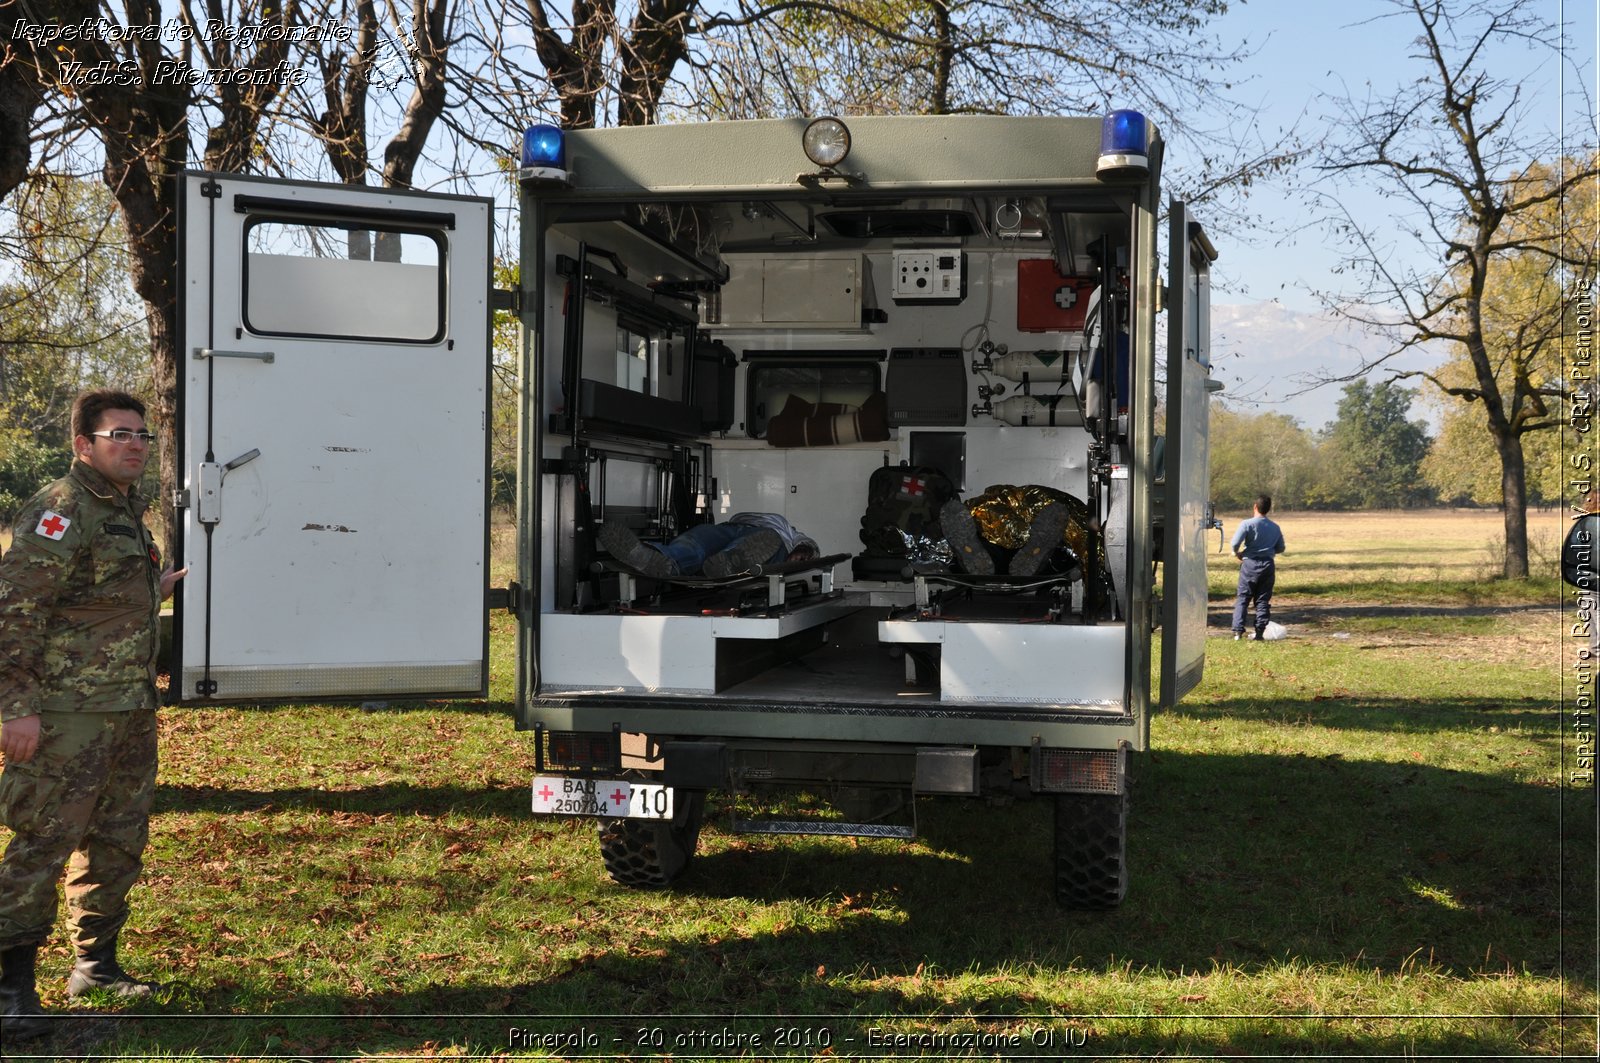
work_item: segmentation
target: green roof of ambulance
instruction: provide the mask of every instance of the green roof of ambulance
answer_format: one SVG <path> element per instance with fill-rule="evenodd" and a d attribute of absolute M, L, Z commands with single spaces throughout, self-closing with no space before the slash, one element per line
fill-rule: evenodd
<path fill-rule="evenodd" d="M 932 194 L 1018 188 L 1112 187 L 1095 176 L 1102 118 L 964 116 L 888 116 L 844 118 L 852 137 L 852 151 L 838 168 L 841 173 L 864 175 L 864 183 L 828 180 L 824 187 L 837 193 L 856 189 L 922 191 Z M 567 167 L 573 178 L 570 190 L 543 189 L 540 193 L 558 198 L 696 194 L 774 196 L 805 193 L 799 175 L 819 172 L 800 147 L 807 119 L 672 124 L 570 131 L 566 132 Z"/>

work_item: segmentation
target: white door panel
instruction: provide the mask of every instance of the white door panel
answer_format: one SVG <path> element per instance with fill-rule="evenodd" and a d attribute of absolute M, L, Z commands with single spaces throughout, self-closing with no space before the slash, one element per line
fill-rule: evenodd
<path fill-rule="evenodd" d="M 1164 522 L 1162 661 L 1161 704 L 1172 707 L 1201 681 L 1204 665 L 1208 588 L 1206 576 L 1209 485 L 1209 419 L 1211 364 L 1209 348 L 1209 270 L 1214 253 L 1184 204 L 1173 202 L 1170 211 L 1168 311 L 1166 488 Z"/>
<path fill-rule="evenodd" d="M 179 602 L 179 698 L 212 700 L 419 695 L 480 695 L 486 690 L 486 482 L 489 318 L 490 204 L 486 200 L 187 174 L 181 240 L 183 250 L 182 473 L 190 504 L 180 514 L 186 577 Z"/>

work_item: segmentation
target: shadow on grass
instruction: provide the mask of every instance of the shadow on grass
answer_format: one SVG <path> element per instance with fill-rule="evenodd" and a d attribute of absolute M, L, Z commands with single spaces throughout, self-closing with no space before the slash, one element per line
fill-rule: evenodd
<path fill-rule="evenodd" d="M 1476 570 L 1486 570 L 1490 567 L 1487 555 L 1477 565 L 1458 563 L 1448 565 L 1420 562 L 1399 553 L 1392 557 L 1381 557 L 1371 560 L 1350 560 L 1363 555 L 1358 547 L 1346 553 L 1328 552 L 1309 567 L 1313 570 L 1320 568 L 1337 568 L 1339 572 L 1373 572 L 1386 574 L 1391 578 L 1385 583 L 1403 582 L 1421 572 L 1430 573 L 1430 581 L 1444 580 L 1454 584 L 1465 584 L 1479 579 Z M 1222 562 L 1228 572 L 1238 567 L 1237 563 L 1230 562 L 1228 555 L 1215 555 L 1211 557 Z M 1290 576 L 1293 571 L 1291 564 L 1300 562 L 1296 558 L 1294 562 L 1279 560 L 1284 576 Z"/>
<path fill-rule="evenodd" d="M 389 715 L 409 713 L 435 713 L 444 712 L 473 716 L 499 716 L 515 718 L 514 702 L 503 699 L 469 700 L 399 700 L 389 701 L 365 699 L 359 701 L 327 701 L 312 703 L 263 702 L 210 705 L 190 703 L 165 706 L 163 712 L 180 713 L 186 710 L 224 709 L 253 714 L 293 714 L 324 708 L 350 709 L 359 706 L 371 706 L 371 712 Z"/>
<path fill-rule="evenodd" d="M 1247 969 L 1289 961 L 1395 971 L 1418 952 L 1440 972 L 1457 977 L 1507 969 L 1553 973 L 1561 968 L 1562 871 L 1564 859 L 1569 898 L 1584 897 L 1593 884 L 1593 806 L 1569 794 L 1567 816 L 1572 832 L 1563 850 L 1561 792 L 1482 774 L 1423 766 L 1291 756 L 1156 753 L 1139 763 L 1129 827 L 1132 880 L 1127 902 L 1112 914 L 1067 913 L 1056 908 L 1051 898 L 1053 802 L 1029 798 L 1004 809 L 955 799 L 927 803 L 921 848 L 819 846 L 816 852 L 795 852 L 792 843 L 768 843 L 753 851 L 729 850 L 697 861 L 680 888 L 709 896 L 746 898 L 760 904 L 831 897 L 867 899 L 843 904 L 846 917 L 875 898 L 904 913 L 904 921 L 879 924 L 875 938 L 910 971 L 923 962 L 951 971 L 1036 962 L 1059 968 L 1127 963 L 1136 968 L 1195 971 L 1221 964 Z M 1593 976 L 1585 956 L 1567 956 L 1573 977 Z M 879 965 L 887 954 L 875 946 L 854 960 Z M 1568 931 L 1588 925 L 1582 911 L 1568 914 Z"/>
<path fill-rule="evenodd" d="M 1441 979 L 1500 985 L 1507 975 L 1565 976 L 1570 1001 L 1593 989 L 1594 809 L 1558 791 L 1448 768 L 1300 756 L 1157 753 L 1139 759 L 1130 820 L 1131 887 L 1125 905 L 1111 913 L 1065 913 L 1052 902 L 1052 801 L 1035 797 L 999 807 L 979 800 L 924 800 L 920 844 L 727 837 L 708 826 L 706 848 L 675 887 L 686 903 L 736 901 L 746 917 L 731 930 L 640 938 L 565 960 L 519 983 L 496 954 L 457 968 L 465 977 L 421 990 L 278 996 L 271 1017 L 167 1017 L 118 1020 L 118 1044 L 147 1051 L 312 1057 L 337 1050 L 398 1051 L 426 1042 L 486 1051 L 542 1047 L 563 1058 L 643 1055 L 658 1030 L 679 1058 L 739 1055 L 694 1039 L 717 1031 L 768 1038 L 747 1057 L 779 1058 L 772 1031 L 783 1026 L 826 1031 L 836 1055 L 868 1051 L 873 1028 L 959 1030 L 971 1015 L 1011 1016 L 992 1029 L 1022 1029 L 1021 1016 L 1055 1014 L 1056 1054 L 1072 1054 L 1066 1015 L 1088 1039 L 1082 1054 L 1240 1054 L 1308 1050 L 1337 1055 L 1516 1055 L 1553 1043 L 1553 1023 L 1501 1002 L 1473 1009 L 1486 1015 L 1429 1020 Z M 1377 1007 L 1399 998 L 1416 1021 L 1308 1017 L 1307 973 L 1273 985 L 1274 974 L 1309 967 L 1354 972 L 1311 991 L 1323 999 L 1356 1000 L 1351 1012 L 1373 1012 L 1371 979 L 1392 981 Z M 469 788 L 382 787 L 367 797 L 369 811 L 473 811 L 487 799 Z M 247 813 L 297 802 L 323 808 L 320 790 L 208 796 L 214 810 Z M 1230 972 L 1234 991 L 1261 994 L 1251 1005 L 1193 1003 L 1182 974 Z M 236 999 L 221 987 L 183 1002 L 194 1010 L 226 1016 Z M 762 1015 L 831 1015 L 802 1023 L 762 1019 Z M 626 894 L 605 883 L 605 910 Z M 360 971 L 367 984 L 381 986 L 384 973 Z"/>
<path fill-rule="evenodd" d="M 1559 613 L 1556 603 L 1525 603 L 1504 605 L 1418 604 L 1383 605 L 1379 604 L 1322 604 L 1291 598 L 1283 602 L 1273 601 L 1273 619 L 1289 623 L 1330 623 L 1355 618 L 1381 618 L 1395 620 L 1471 617 L 1533 617 L 1542 624 L 1547 618 L 1553 626 Z M 1234 601 L 1231 597 L 1225 601 L 1212 600 L 1208 607 L 1208 628 L 1229 628 Z"/>
<path fill-rule="evenodd" d="M 1557 739 L 1561 728 L 1561 708 L 1546 698 L 1491 700 L 1429 697 L 1426 701 L 1402 698 L 1360 698 L 1286 702 L 1277 698 L 1248 699 L 1237 698 L 1204 704 L 1185 704 L 1162 715 L 1169 718 L 1202 721 L 1232 721 L 1251 720 L 1281 724 L 1299 724 L 1328 729 L 1408 734 L 1483 730 L 1487 728 L 1519 729 L 1531 739 Z"/>
<path fill-rule="evenodd" d="M 527 812 L 528 800 L 525 783 L 505 786 L 461 785 L 421 786 L 402 782 L 334 789 L 300 787 L 266 790 L 180 784 L 158 784 L 154 814 L 199 812 L 219 814 L 254 814 L 284 811 L 335 812 L 374 815 L 458 815 L 492 810 L 498 814 Z"/>
<path fill-rule="evenodd" d="M 1451 603 L 1496 603 L 1503 597 L 1509 600 L 1496 607 L 1510 610 L 1541 607 L 1526 605 L 1529 598 L 1551 602 L 1558 601 L 1560 582 L 1550 577 L 1537 577 L 1529 582 L 1493 579 L 1395 580 L 1349 580 L 1334 577 L 1324 581 L 1284 581 L 1281 577 L 1275 594 L 1288 601 L 1298 596 L 1309 598 L 1329 596 L 1342 601 L 1404 602 L 1414 599 L 1442 601 L 1448 609 Z M 1231 585 L 1224 591 L 1212 590 L 1214 600 L 1227 593 L 1231 601 L 1233 590 Z"/>

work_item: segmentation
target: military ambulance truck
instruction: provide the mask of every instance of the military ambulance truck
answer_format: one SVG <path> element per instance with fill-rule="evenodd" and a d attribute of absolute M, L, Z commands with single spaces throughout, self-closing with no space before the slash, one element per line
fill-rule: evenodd
<path fill-rule="evenodd" d="M 1034 796 L 1054 803 L 1054 853 L 1037 855 L 1068 907 L 1110 908 L 1125 896 L 1129 759 L 1148 747 L 1150 715 L 1199 683 L 1205 650 L 1210 241 L 1182 204 L 1161 199 L 1162 138 L 1140 113 L 1120 110 L 1102 118 L 937 116 L 729 122 L 578 131 L 529 128 L 520 161 L 520 285 L 493 291 L 490 200 L 208 174 L 187 174 L 182 216 L 181 529 L 185 579 L 177 612 L 173 698 L 184 702 L 485 697 L 488 610 L 506 608 L 517 618 L 515 726 L 533 750 L 532 811 L 595 818 L 605 867 L 623 885 L 663 887 L 685 870 L 713 792 L 733 831 L 912 837 L 920 797 Z M 490 332 L 494 308 L 514 310 L 522 332 L 516 581 L 488 588 Z M 745 513 L 780 516 L 815 544 L 720 571 L 654 572 L 601 542 L 661 543 Z M 1071 519 L 1030 564 L 1014 560 L 1044 501 L 1064 505 Z M 966 514 L 965 538 L 942 525 Z"/>

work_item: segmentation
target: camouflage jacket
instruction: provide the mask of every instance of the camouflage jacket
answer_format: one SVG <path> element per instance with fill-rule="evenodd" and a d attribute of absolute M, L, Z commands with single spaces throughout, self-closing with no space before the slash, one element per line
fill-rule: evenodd
<path fill-rule="evenodd" d="M 90 466 L 75 461 L 69 474 L 45 488 L 23 507 L 15 524 L 13 544 L 0 560 L 0 721 L 48 711 L 122 711 L 156 706 L 155 677 L 159 635 L 161 557 L 141 519 L 147 505 L 134 489 L 125 497 Z"/>

